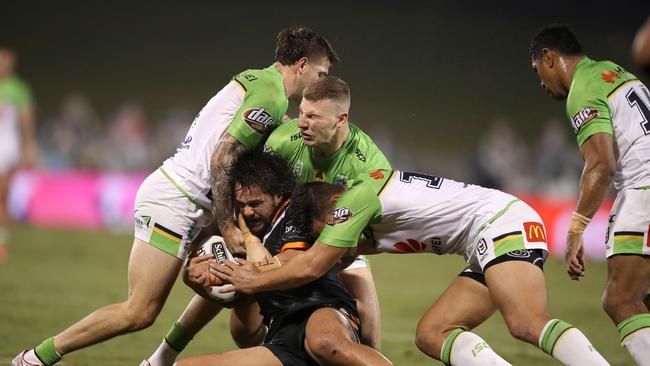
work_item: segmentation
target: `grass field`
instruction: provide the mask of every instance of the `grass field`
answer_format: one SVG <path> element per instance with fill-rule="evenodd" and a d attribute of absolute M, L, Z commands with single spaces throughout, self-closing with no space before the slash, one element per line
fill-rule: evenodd
<path fill-rule="evenodd" d="M 0 266 L 0 365 L 6 365 L 19 350 L 30 347 L 53 335 L 98 307 L 123 300 L 126 295 L 126 268 L 132 240 L 130 236 L 105 233 L 47 230 L 17 226 L 13 233 L 8 262 Z M 434 365 L 438 363 L 422 354 L 413 343 L 416 322 L 432 302 L 463 267 L 462 259 L 449 256 L 419 255 L 381 255 L 371 258 L 382 310 L 382 351 L 397 365 Z M 634 365 L 626 351 L 618 344 L 616 329 L 600 308 L 600 300 L 606 269 L 605 264 L 589 263 L 587 277 L 578 284 L 569 280 L 560 262 L 548 260 L 545 273 L 549 284 L 550 311 L 553 316 L 569 321 L 581 328 L 612 365 Z M 65 356 L 64 365 L 136 365 L 153 351 L 191 297 L 191 292 L 180 280 L 174 288 L 164 309 L 153 326 L 141 332 L 123 336 Z M 510 336 L 498 314 L 476 330 L 501 355 L 515 365 L 553 365 L 560 364 L 534 347 L 515 340 Z M 186 349 L 185 355 L 229 350 L 235 347 L 229 337 L 227 317 L 221 314 Z"/>

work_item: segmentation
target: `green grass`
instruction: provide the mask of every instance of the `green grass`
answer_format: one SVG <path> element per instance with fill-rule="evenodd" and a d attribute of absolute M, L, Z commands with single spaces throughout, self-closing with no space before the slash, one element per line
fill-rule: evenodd
<path fill-rule="evenodd" d="M 123 300 L 126 295 L 126 271 L 132 238 L 128 235 L 71 231 L 44 230 L 18 226 L 14 231 L 9 248 L 9 261 L 0 267 L 0 364 L 6 365 L 19 350 L 29 348 L 60 331 L 98 307 Z M 382 351 L 397 365 L 433 365 L 438 363 L 419 352 L 413 341 L 417 321 L 434 300 L 463 267 L 462 259 L 450 256 L 418 255 L 379 255 L 371 258 L 382 310 Z M 616 329 L 600 308 L 600 300 L 605 278 L 606 265 L 599 263 L 589 263 L 587 277 L 579 283 L 571 282 L 565 274 L 562 263 L 550 259 L 545 268 L 549 289 L 549 310 L 552 315 L 573 323 L 581 329 L 612 365 L 634 365 L 626 351 L 618 344 Z M 136 365 L 153 351 L 191 297 L 191 291 L 179 281 L 174 288 L 161 314 L 153 326 L 143 331 L 123 336 L 68 355 L 64 359 L 66 365 Z M 515 365 L 554 365 L 559 364 L 536 348 L 513 339 L 508 332 L 501 317 L 497 314 L 476 330 L 498 353 Z M 231 350 L 235 348 L 228 331 L 227 316 L 221 314 L 185 350 L 184 355 Z"/>

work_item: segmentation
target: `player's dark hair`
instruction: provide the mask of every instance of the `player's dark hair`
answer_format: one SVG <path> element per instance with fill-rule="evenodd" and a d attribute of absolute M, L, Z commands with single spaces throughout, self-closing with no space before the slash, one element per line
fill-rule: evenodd
<path fill-rule="evenodd" d="M 284 199 L 289 198 L 296 184 L 295 176 L 290 168 L 284 160 L 277 156 L 263 151 L 259 149 L 254 149 L 245 152 L 240 155 L 235 162 L 231 170 L 231 181 L 233 190 L 236 184 L 246 189 L 257 187 L 264 193 Z"/>
<path fill-rule="evenodd" d="M 583 49 L 575 34 L 570 29 L 568 26 L 561 24 L 553 24 L 543 28 L 536 34 L 531 43 L 530 48 L 530 55 L 532 60 L 536 60 L 540 58 L 542 54 L 542 49 L 547 48 L 552 49 L 563 55 L 583 55 L 584 53 Z"/>
<path fill-rule="evenodd" d="M 284 65 L 291 65 L 297 62 L 300 58 L 305 57 L 312 59 L 323 57 L 327 58 L 332 66 L 340 61 L 340 60 L 335 50 L 325 37 L 318 33 L 304 26 L 293 26 L 280 31 L 277 37 L 275 56 L 276 61 Z"/>
<path fill-rule="evenodd" d="M 325 99 L 329 99 L 337 101 L 349 102 L 350 98 L 350 90 L 346 82 L 339 78 L 334 76 L 326 76 L 328 77 L 321 78 L 307 86 L 303 93 L 303 98 L 313 102 L 316 102 Z"/>
<path fill-rule="evenodd" d="M 309 182 L 296 186 L 292 195 L 292 201 L 287 210 L 287 214 L 292 220 L 292 225 L 296 225 L 302 232 L 311 232 L 313 220 L 321 217 L 331 210 L 331 205 L 330 200 L 333 195 L 344 192 L 347 186 L 340 184 L 333 184 L 322 182 Z"/>

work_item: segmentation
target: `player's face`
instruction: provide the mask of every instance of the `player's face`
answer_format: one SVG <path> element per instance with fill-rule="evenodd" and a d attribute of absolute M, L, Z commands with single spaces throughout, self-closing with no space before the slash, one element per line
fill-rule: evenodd
<path fill-rule="evenodd" d="M 532 69 L 538 76 L 540 80 L 542 88 L 552 97 L 559 100 L 564 100 L 567 96 L 567 92 L 562 85 L 561 82 L 558 71 L 558 67 L 552 67 L 557 64 L 552 61 L 548 55 L 544 55 L 536 60 L 532 60 Z"/>
<path fill-rule="evenodd" d="M 282 199 L 262 192 L 259 187 L 254 187 L 242 188 L 238 184 L 235 187 L 235 198 L 238 210 L 243 216 L 249 229 L 257 236 L 261 237 L 265 232 L 272 219 L 273 214 L 280 203 Z"/>
<path fill-rule="evenodd" d="M 323 145 L 328 145 L 332 143 L 337 130 L 341 125 L 341 120 L 342 116 L 340 106 L 335 102 L 329 99 L 325 99 L 315 102 L 307 100 L 303 98 L 299 108 L 299 120 L 298 124 L 302 133 L 303 142 L 306 146 L 313 147 L 317 147 Z"/>

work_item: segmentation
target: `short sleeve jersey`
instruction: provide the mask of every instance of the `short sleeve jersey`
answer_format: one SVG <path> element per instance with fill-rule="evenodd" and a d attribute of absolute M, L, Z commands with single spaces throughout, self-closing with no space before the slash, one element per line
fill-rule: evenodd
<path fill-rule="evenodd" d="M 161 169 L 166 176 L 192 201 L 199 205 L 207 208 L 211 207 L 211 201 L 207 194 L 210 190 L 212 181 L 210 171 L 211 158 L 217 147 L 219 140 L 224 133 L 229 133 L 247 149 L 255 148 L 278 124 L 286 113 L 288 105 L 283 79 L 278 69 L 274 65 L 262 70 L 247 70 L 237 75 L 203 107 L 193 122 L 184 140 L 179 146 L 175 155 L 165 161 Z"/>
<path fill-rule="evenodd" d="M 481 226 L 517 198 L 500 191 L 463 183 L 444 178 L 417 173 L 385 170 L 378 170 L 368 174 L 364 174 L 337 202 L 331 221 L 327 224 L 317 240 L 325 244 L 338 247 L 353 247 L 357 245 L 357 239 L 362 231 L 374 242 L 377 251 L 399 253 L 428 252 L 438 254 L 456 254 L 467 256 L 472 252 L 476 244 L 472 239 L 477 235 Z"/>
<path fill-rule="evenodd" d="M 650 186 L 650 94 L 646 86 L 632 74 L 610 61 L 594 61 L 586 57 L 577 64 L 566 105 L 567 115 L 570 120 L 580 146 L 591 136 L 597 133 L 607 133 L 612 135 L 615 142 L 616 170 L 614 185 L 617 190 Z"/>
<path fill-rule="evenodd" d="M 265 144 L 265 149 L 283 158 L 293 169 L 300 182 L 323 181 L 329 183 L 335 183 L 351 185 L 359 174 L 368 172 L 378 169 L 391 169 L 390 163 L 368 135 L 353 124 L 349 122 L 350 134 L 339 150 L 329 157 L 320 157 L 315 154 L 303 143 L 301 131 L 297 124 L 299 120 L 295 119 L 280 125 L 269 137 Z"/>
<path fill-rule="evenodd" d="M 4 144 L 12 143 L 17 145 L 20 140 L 19 117 L 20 110 L 28 106 L 32 103 L 32 99 L 30 91 L 27 85 L 14 75 L 0 82 L 0 140 Z"/>
<path fill-rule="evenodd" d="M 330 269 L 325 275 L 310 283 L 293 289 L 274 291 L 262 292 L 255 295 L 259 305 L 266 324 L 273 320 L 274 324 L 280 323 L 293 313 L 327 304 L 331 306 L 345 307 L 353 313 L 356 313 L 355 303 L 343 287 L 336 269 Z M 286 201 L 279 207 L 269 230 L 263 239 L 263 244 L 271 255 L 276 255 L 288 249 L 307 250 L 316 239 L 303 229 L 303 225 L 296 224 L 301 218 L 297 217 L 297 213 L 291 209 L 290 202 Z"/>

